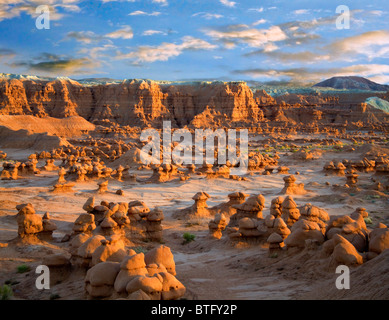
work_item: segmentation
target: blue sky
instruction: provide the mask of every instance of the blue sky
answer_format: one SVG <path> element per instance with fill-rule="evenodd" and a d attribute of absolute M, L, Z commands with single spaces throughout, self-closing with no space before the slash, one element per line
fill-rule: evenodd
<path fill-rule="evenodd" d="M 389 83 L 389 1 L 310 1 L 192 0 L 183 1 L 167 0 L 99 0 L 92 1 L 72 0 L 0 0 L 0 72 L 49 76 L 66 76 L 76 79 L 96 77 L 106 77 L 116 79 L 143 78 L 158 80 L 237 80 L 313 82 L 339 75 L 360 75 L 380 83 Z M 50 10 L 50 29 L 37 29 L 35 23 L 38 15 L 35 11 L 38 5 L 47 5 Z M 346 5 L 350 10 L 350 29 L 336 29 L 336 21 L 341 13 L 335 12 L 338 5 Z"/>

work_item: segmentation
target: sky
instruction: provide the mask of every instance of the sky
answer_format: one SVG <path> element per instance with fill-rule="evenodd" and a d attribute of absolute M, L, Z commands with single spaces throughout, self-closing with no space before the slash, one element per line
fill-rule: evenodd
<path fill-rule="evenodd" d="M 73 0 L 0 0 L 0 73 L 25 74 L 43 76 L 65 76 L 73 79 L 96 78 L 127 79 L 146 79 L 176 81 L 206 80 L 271 82 L 276 81 L 286 81 L 298 83 L 313 83 L 335 76 L 361 76 L 382 84 L 389 84 L 389 0 L 352 1 L 276 0 L 271 1 L 247 0 L 98 0 L 91 1 Z M 41 15 L 44 11 L 35 12 L 39 5 L 45 5 L 49 12 L 45 17 Z M 350 20 L 347 26 L 347 11 L 336 9 L 341 5 L 348 7 Z M 38 28 L 42 23 L 48 21 L 50 29 Z"/>

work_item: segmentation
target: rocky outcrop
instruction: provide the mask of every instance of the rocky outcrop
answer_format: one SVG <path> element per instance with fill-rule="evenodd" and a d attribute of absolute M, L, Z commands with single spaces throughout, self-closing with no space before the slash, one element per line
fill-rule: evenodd
<path fill-rule="evenodd" d="M 252 91 L 245 82 L 200 82 L 188 84 L 170 83 L 160 83 L 149 80 L 125 80 L 120 83 L 93 85 L 83 85 L 75 81 L 63 79 L 50 80 L 36 79 L 14 79 L 0 78 L 0 115 L 10 115 L 63 118 L 78 116 L 100 125 L 105 121 L 117 124 L 144 127 L 150 125 L 157 128 L 162 126 L 162 120 L 172 120 L 172 127 L 183 127 L 187 125 L 195 127 L 208 127 L 256 125 L 260 122 L 270 122 L 295 125 L 300 123 L 311 126 L 318 124 L 335 124 L 383 122 L 389 119 L 389 114 L 361 103 L 365 100 L 353 100 L 353 105 L 345 101 L 340 103 L 337 97 L 314 95 L 303 95 L 289 94 L 274 98 L 262 90 Z"/>
<path fill-rule="evenodd" d="M 244 121 L 255 121 L 262 120 L 262 114 L 249 87 L 243 82 L 231 82 L 200 83 L 188 85 L 167 85 L 148 80 L 126 80 L 119 84 L 84 86 L 74 81 L 59 79 L 51 81 L 37 80 L 0 79 L 0 115 L 33 115 L 41 117 L 50 117 L 62 118 L 79 115 L 90 121 L 105 119 L 124 125 L 131 125 L 144 126 L 151 122 L 162 124 L 161 120 L 165 119 L 172 120 L 175 125 L 180 126 L 190 124 L 197 116 L 197 124 L 201 126 L 201 113 L 211 112 L 216 120 L 220 114 L 222 120 L 235 122 Z"/>

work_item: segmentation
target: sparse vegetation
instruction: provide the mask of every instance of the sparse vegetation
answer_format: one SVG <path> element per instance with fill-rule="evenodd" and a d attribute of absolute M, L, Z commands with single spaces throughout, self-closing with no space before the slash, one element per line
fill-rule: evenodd
<path fill-rule="evenodd" d="M 11 287 L 8 285 L 6 284 L 0 287 L 0 299 L 3 300 L 8 300 L 13 296 L 13 292 Z"/>
<path fill-rule="evenodd" d="M 31 270 L 29 266 L 25 264 L 21 264 L 23 265 L 19 265 L 17 268 L 17 273 L 25 273 Z"/>
<path fill-rule="evenodd" d="M 194 241 L 196 236 L 193 234 L 188 233 L 184 233 L 183 236 L 184 241 L 183 244 L 186 244 L 191 242 Z"/>
<path fill-rule="evenodd" d="M 147 249 L 141 246 L 137 246 L 139 247 L 136 247 L 133 249 L 137 254 L 142 253 L 144 253 L 144 255 L 147 251 Z"/>
<path fill-rule="evenodd" d="M 371 218 L 369 217 L 365 217 L 367 218 L 364 218 L 365 223 L 368 224 L 372 224 L 373 222 Z"/>

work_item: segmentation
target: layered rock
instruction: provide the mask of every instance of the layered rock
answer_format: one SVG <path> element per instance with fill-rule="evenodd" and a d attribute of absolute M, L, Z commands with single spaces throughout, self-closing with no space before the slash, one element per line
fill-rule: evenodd
<path fill-rule="evenodd" d="M 222 237 L 222 231 L 226 228 L 227 224 L 227 220 L 223 213 L 222 215 L 219 213 L 215 215 L 215 219 L 210 221 L 208 225 L 210 234 L 212 238 L 219 239 Z"/>
<path fill-rule="evenodd" d="M 164 246 L 154 249 L 145 255 L 142 253 L 136 254 L 133 250 L 119 262 L 101 262 L 89 269 L 85 278 L 85 290 L 89 298 L 98 299 L 110 297 L 125 297 L 129 300 L 172 300 L 180 298 L 185 294 L 186 290 L 183 284 L 175 277 L 174 258 L 169 248 Z"/>
<path fill-rule="evenodd" d="M 228 195 L 229 201 L 224 203 L 222 203 L 211 208 L 213 212 L 217 213 L 221 213 L 225 215 L 227 217 L 229 217 L 233 215 L 237 212 L 237 210 L 234 206 L 234 205 L 238 205 L 244 203 L 245 200 L 247 196 L 248 195 L 241 192 L 234 192 L 229 194 Z"/>
<path fill-rule="evenodd" d="M 306 193 L 305 188 L 304 190 L 304 185 L 303 183 L 297 184 L 295 183 L 296 179 L 294 175 L 290 175 L 283 178 L 285 185 L 281 192 L 281 194 L 293 195 L 301 195 Z"/>
<path fill-rule="evenodd" d="M 281 209 L 281 213 L 282 211 L 281 217 L 285 222 L 289 228 L 293 226 L 293 225 L 300 217 L 300 211 L 297 206 L 297 205 L 291 196 L 287 196 L 283 202 L 282 201 Z"/>
<path fill-rule="evenodd" d="M 239 223 L 240 219 L 244 218 L 259 219 L 263 219 L 262 212 L 265 205 L 265 198 L 261 195 L 251 195 L 244 203 L 233 205 L 233 206 L 238 212 L 230 217 L 229 227 L 236 227 Z"/>
<path fill-rule="evenodd" d="M 184 218 L 188 219 L 197 218 L 202 218 L 209 217 L 212 212 L 213 211 L 208 208 L 208 206 L 206 202 L 210 197 L 209 193 L 203 192 L 198 192 L 192 198 L 195 202 L 191 207 L 176 211 L 173 215 L 173 217 L 178 218 Z"/>

